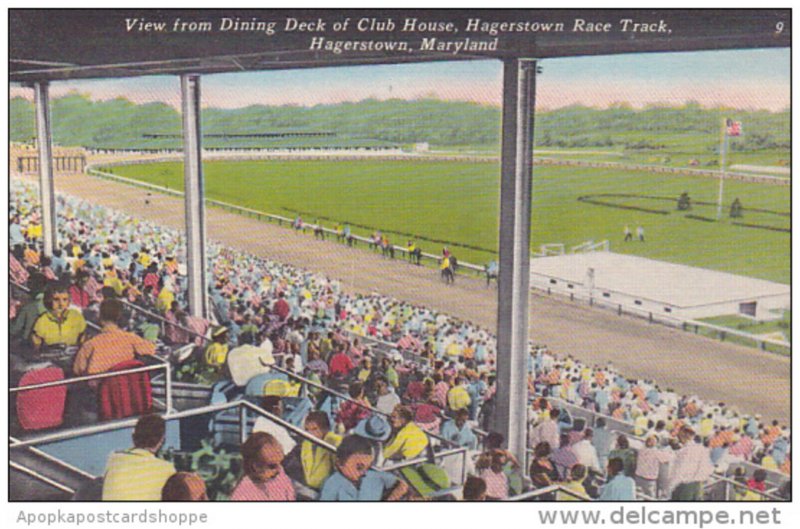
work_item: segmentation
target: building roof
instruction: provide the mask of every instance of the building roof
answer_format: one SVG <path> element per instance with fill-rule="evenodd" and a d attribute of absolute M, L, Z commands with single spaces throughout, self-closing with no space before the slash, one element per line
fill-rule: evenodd
<path fill-rule="evenodd" d="M 681 308 L 687 308 L 726 303 L 754 301 L 766 297 L 785 296 L 788 303 L 791 289 L 790 285 L 718 271 L 612 252 L 589 252 L 531 259 L 531 275 L 559 279 L 583 287 L 587 279 L 587 269 L 594 269 L 594 293 L 610 292 Z"/>
<path fill-rule="evenodd" d="M 159 74 L 208 73 L 368 64 L 480 59 L 541 58 L 629 53 L 776 47 L 789 47 L 791 42 L 791 9 L 778 10 L 358 10 L 163 10 L 13 9 L 9 11 L 9 77 L 11 82 L 139 76 Z M 324 49 L 325 43 L 357 42 L 362 43 L 339 53 Z M 457 53 L 436 48 L 450 41 L 463 44 Z M 385 44 L 405 42 L 408 48 L 390 52 Z M 477 42 L 491 44 L 496 37 L 496 49 L 472 49 Z M 260 30 L 242 30 L 243 23 L 264 24 Z M 334 31 L 334 25 L 347 20 L 346 30 Z M 304 28 L 314 31 L 300 31 L 299 22 L 311 23 Z M 452 21 L 454 33 L 441 26 Z M 418 31 L 424 25 L 433 29 Z M 267 29 L 274 22 L 273 34 Z M 161 32 L 155 24 L 163 24 Z M 415 31 L 407 31 L 412 23 Z"/>

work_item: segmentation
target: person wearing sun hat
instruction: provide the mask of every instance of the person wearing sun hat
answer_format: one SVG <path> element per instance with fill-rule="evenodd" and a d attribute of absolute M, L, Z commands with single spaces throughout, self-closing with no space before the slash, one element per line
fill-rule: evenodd
<path fill-rule="evenodd" d="M 373 441 L 384 442 L 389 438 L 392 432 L 391 426 L 384 416 L 374 413 L 369 417 L 361 420 L 352 431 L 352 435 L 356 435 Z"/>

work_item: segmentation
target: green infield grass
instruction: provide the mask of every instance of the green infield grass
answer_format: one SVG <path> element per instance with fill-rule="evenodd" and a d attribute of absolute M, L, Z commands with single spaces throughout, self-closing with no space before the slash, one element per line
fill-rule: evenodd
<path fill-rule="evenodd" d="M 712 178 L 593 168 L 536 166 L 534 172 L 532 222 L 532 249 L 546 243 L 564 243 L 568 248 L 590 240 L 610 240 L 612 251 L 768 279 L 784 283 L 790 283 L 790 187 L 727 180 L 722 222 L 715 221 L 718 180 Z M 209 198 L 293 218 L 299 213 L 307 223 L 319 220 L 328 228 L 338 221 L 350 223 L 355 234 L 369 235 L 374 228 L 383 230 L 394 244 L 403 245 L 412 234 L 425 252 L 439 253 L 445 240 L 460 260 L 483 265 L 495 256 L 497 246 L 499 201 L 499 164 L 446 161 L 409 161 L 359 160 L 349 161 L 301 160 L 293 161 L 210 161 L 204 163 L 206 193 Z M 181 162 L 106 167 L 104 171 L 179 190 L 184 186 Z M 622 242 L 625 224 L 634 232 L 640 224 L 645 230 L 645 242 Z M 676 211 L 677 196 L 688 191 L 694 206 L 689 212 Z M 738 196 L 744 208 L 742 219 L 728 217 L 730 203 Z"/>

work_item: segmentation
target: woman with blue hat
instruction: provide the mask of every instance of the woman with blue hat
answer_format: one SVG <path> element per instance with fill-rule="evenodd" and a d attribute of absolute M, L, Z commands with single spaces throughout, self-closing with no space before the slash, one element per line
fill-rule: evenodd
<path fill-rule="evenodd" d="M 391 426 L 387 420 L 382 416 L 378 414 L 373 414 L 369 417 L 361 420 L 352 431 L 352 434 L 365 438 L 372 441 L 385 442 L 391 434 L 392 430 Z"/>

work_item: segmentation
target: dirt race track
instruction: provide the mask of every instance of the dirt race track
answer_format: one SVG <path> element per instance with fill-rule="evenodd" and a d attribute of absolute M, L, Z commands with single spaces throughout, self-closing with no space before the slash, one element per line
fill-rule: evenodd
<path fill-rule="evenodd" d="M 611 312 L 537 294 L 531 294 L 530 338 L 536 343 L 546 344 L 559 355 L 569 354 L 589 364 L 611 362 L 628 376 L 652 379 L 679 392 L 732 404 L 744 412 L 761 413 L 765 420 L 773 418 L 788 421 L 790 414 L 790 362 L 787 358 L 745 347 L 713 340 Z M 316 241 L 311 234 L 301 235 L 287 228 L 243 217 L 210 207 L 207 211 L 207 233 L 211 239 L 241 250 L 325 274 L 340 281 L 346 290 L 365 293 L 377 292 L 439 310 L 494 330 L 496 326 L 497 291 L 478 279 L 459 277 L 453 287 L 440 282 L 437 271 L 424 267 L 417 267 L 401 260 L 388 260 L 365 249 L 352 249 L 332 241 Z M 150 204 L 145 205 L 146 191 L 86 175 L 56 177 L 56 190 L 179 229 L 184 227 L 184 211 L 181 199 L 160 195 L 150 196 Z"/>

